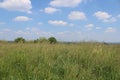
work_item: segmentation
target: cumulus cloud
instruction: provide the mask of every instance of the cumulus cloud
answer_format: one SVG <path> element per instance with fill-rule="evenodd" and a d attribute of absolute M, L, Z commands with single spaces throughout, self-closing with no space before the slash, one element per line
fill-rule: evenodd
<path fill-rule="evenodd" d="M 25 22 L 33 19 L 30 18 L 25 16 L 18 16 L 16 17 L 12 20 L 19 22 Z"/>
<path fill-rule="evenodd" d="M 97 30 L 101 29 L 101 27 L 96 27 Z"/>
<path fill-rule="evenodd" d="M 86 17 L 85 13 L 78 11 L 72 11 L 68 16 L 69 19 L 74 20 L 85 20 L 86 18 Z"/>
<path fill-rule="evenodd" d="M 37 26 L 38 25 L 42 25 L 43 23 L 42 22 L 38 22 Z"/>
<path fill-rule="evenodd" d="M 2 0 L 4 1 L 0 2 L 0 8 L 2 8 L 13 11 L 17 11 L 24 12 L 31 13 L 32 5 L 31 6 L 31 1 L 29 0 Z"/>
<path fill-rule="evenodd" d="M 93 24 L 89 24 L 84 27 L 88 28 L 93 28 L 95 26 Z"/>
<path fill-rule="evenodd" d="M 116 22 L 117 20 L 117 19 L 113 17 L 109 19 L 105 19 L 104 22 Z"/>
<path fill-rule="evenodd" d="M 116 32 L 116 29 L 112 28 L 113 27 L 108 27 L 105 32 L 111 33 L 112 32 Z"/>
<path fill-rule="evenodd" d="M 75 7 L 79 5 L 83 0 L 63 0 L 65 1 L 61 0 L 52 0 L 50 3 L 51 6 L 58 7 Z"/>
<path fill-rule="evenodd" d="M 64 21 L 60 20 L 56 20 L 52 21 L 54 20 L 49 20 L 48 23 L 56 26 L 66 26 L 68 23 Z"/>
<path fill-rule="evenodd" d="M 46 7 L 44 10 L 45 13 L 51 14 L 55 12 L 60 11 L 59 9 L 54 8 L 50 7 Z"/>
<path fill-rule="evenodd" d="M 114 17 L 111 16 L 113 15 L 111 15 L 106 12 L 98 11 L 99 12 L 95 12 L 94 15 L 95 16 L 99 19 L 103 21 L 104 22 L 116 22 L 118 20 Z"/>
<path fill-rule="evenodd" d="M 110 18 L 112 16 L 106 12 L 99 11 L 95 13 L 94 12 L 94 16 L 95 16 L 99 19 L 105 20 L 106 19 Z"/>
<path fill-rule="evenodd" d="M 90 30 L 94 27 L 94 24 L 89 24 L 85 25 L 86 28 Z"/>

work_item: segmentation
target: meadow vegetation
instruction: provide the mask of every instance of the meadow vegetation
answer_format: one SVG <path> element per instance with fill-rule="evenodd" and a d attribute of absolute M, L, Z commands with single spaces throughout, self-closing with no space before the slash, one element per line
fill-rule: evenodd
<path fill-rule="evenodd" d="M 98 43 L 88 43 L 82 42 L 80 43 L 72 44 L 55 43 L 57 44 L 41 43 L 0 43 L 0 80 L 120 80 L 120 45 L 118 44 L 109 44 L 109 45 Z"/>

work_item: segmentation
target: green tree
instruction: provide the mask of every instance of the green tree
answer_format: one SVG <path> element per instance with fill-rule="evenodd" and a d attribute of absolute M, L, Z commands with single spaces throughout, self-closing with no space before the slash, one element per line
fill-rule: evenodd
<path fill-rule="evenodd" d="M 33 41 L 35 42 L 33 43 L 38 43 L 38 39 L 37 39 Z"/>
<path fill-rule="evenodd" d="M 47 43 L 48 41 L 45 37 L 41 37 L 39 40 L 40 43 Z"/>
<path fill-rule="evenodd" d="M 15 42 L 18 43 L 24 43 L 25 41 L 25 39 L 21 37 L 19 37 L 15 39 Z"/>
<path fill-rule="evenodd" d="M 48 38 L 48 40 L 50 43 L 51 44 L 57 43 L 57 41 L 55 37 L 52 37 Z"/>
<path fill-rule="evenodd" d="M 36 40 L 34 40 L 34 43 L 47 43 L 49 41 L 44 37 L 42 37 Z"/>

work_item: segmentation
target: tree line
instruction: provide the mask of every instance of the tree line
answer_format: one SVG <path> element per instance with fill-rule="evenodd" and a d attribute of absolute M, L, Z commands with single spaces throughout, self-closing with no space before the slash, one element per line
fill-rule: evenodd
<path fill-rule="evenodd" d="M 44 37 L 40 38 L 39 38 L 35 40 L 28 41 L 26 40 L 22 37 L 17 37 L 19 38 L 13 39 L 15 40 L 11 42 L 20 43 L 32 42 L 35 43 L 48 43 L 53 44 L 57 43 L 57 39 L 54 37 L 49 37 L 48 39 Z M 0 42 L 6 42 L 8 41 L 0 40 Z"/>

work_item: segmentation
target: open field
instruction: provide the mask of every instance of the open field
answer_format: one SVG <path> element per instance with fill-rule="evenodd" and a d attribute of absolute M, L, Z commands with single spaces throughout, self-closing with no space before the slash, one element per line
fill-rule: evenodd
<path fill-rule="evenodd" d="M 115 44 L 117 45 L 112 44 L 108 45 L 96 43 L 88 43 L 68 44 L 42 44 L 26 43 L 22 44 L 18 43 L 0 43 L 0 80 L 120 80 L 120 45 Z"/>

